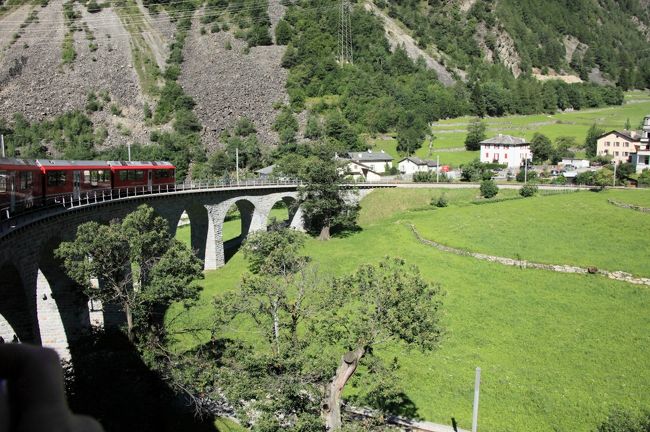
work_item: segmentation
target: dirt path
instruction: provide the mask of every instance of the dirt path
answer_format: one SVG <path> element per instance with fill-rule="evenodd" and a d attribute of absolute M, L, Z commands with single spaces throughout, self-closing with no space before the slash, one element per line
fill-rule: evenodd
<path fill-rule="evenodd" d="M 269 0 L 267 9 L 268 13 L 271 23 L 270 34 L 275 44 L 275 29 L 278 23 L 285 13 L 286 7 L 281 4 L 279 0 Z"/>
<path fill-rule="evenodd" d="M 364 4 L 365 9 L 371 12 L 383 20 L 386 36 L 393 51 L 398 46 L 402 45 L 406 51 L 408 56 L 415 62 L 421 56 L 425 61 L 427 67 L 435 71 L 439 80 L 443 85 L 448 86 L 453 85 L 455 81 L 449 71 L 441 64 L 424 51 L 418 47 L 414 39 L 403 30 L 393 19 L 389 17 L 382 11 L 371 1 L 367 0 Z"/>

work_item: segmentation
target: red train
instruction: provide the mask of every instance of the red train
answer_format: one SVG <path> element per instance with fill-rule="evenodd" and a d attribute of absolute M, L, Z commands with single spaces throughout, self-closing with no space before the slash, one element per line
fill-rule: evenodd
<path fill-rule="evenodd" d="M 120 194 L 128 189 L 149 192 L 158 191 L 162 185 L 169 190 L 175 183 L 175 168 L 170 162 L 79 161 L 51 160 L 28 160 L 5 158 L 0 158 L 0 217 L 7 217 L 16 212 L 33 207 L 60 202 L 64 197 L 77 199 L 89 192 L 96 191 L 111 194 Z"/>

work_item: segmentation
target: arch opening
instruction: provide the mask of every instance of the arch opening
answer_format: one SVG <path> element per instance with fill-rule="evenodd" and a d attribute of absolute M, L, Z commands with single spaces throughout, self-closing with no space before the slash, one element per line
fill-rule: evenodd
<path fill-rule="evenodd" d="M 63 358 L 69 357 L 69 346 L 87 332 L 90 326 L 90 319 L 89 300 L 79 285 L 67 276 L 62 266 L 62 262 L 54 256 L 54 252 L 61 242 L 61 238 L 53 237 L 42 245 L 38 265 L 38 274 L 36 284 L 36 302 L 42 344 L 56 349 Z"/>
<path fill-rule="evenodd" d="M 20 274 L 16 266 L 11 263 L 5 263 L 0 268 L 0 306 L 0 313 L 4 324 L 0 323 L 0 334 L 6 342 L 12 341 L 15 337 L 24 342 L 36 343 L 40 342 L 38 335 L 37 323 L 35 319 L 35 314 L 32 309 Z"/>
<path fill-rule="evenodd" d="M 255 207 L 253 203 L 245 199 L 239 199 L 230 206 L 225 215 L 221 227 L 221 235 L 223 243 L 224 258 L 225 264 L 238 252 L 250 229 Z"/>
<path fill-rule="evenodd" d="M 291 224 L 296 212 L 296 199 L 292 197 L 283 197 L 273 205 L 267 217 L 266 225 L 268 230 L 283 228 L 288 228 Z"/>

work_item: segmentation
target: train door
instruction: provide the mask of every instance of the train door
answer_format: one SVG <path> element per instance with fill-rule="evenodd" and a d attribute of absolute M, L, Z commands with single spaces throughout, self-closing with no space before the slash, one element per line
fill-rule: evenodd
<path fill-rule="evenodd" d="M 151 192 L 152 192 L 153 188 L 152 182 L 153 174 L 153 170 L 148 170 L 148 191 Z"/>
<path fill-rule="evenodd" d="M 81 172 L 81 171 L 76 170 L 74 171 L 73 172 L 73 199 L 79 199 L 80 195 Z"/>
<path fill-rule="evenodd" d="M 8 171 L 7 174 L 8 187 L 7 189 L 10 194 L 10 211 L 12 214 L 15 210 L 17 189 L 16 185 L 17 183 L 16 178 L 18 173 L 15 171 Z"/>

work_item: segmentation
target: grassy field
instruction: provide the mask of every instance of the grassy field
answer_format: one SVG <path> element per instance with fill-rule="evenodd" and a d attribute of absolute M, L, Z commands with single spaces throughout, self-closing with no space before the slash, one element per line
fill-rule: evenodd
<path fill-rule="evenodd" d="M 489 138 L 500 133 L 531 139 L 536 132 L 542 133 L 553 140 L 560 136 L 574 136 L 578 144 L 583 144 L 588 128 L 595 123 L 605 130 L 616 129 L 623 129 L 628 118 L 633 128 L 637 128 L 645 115 L 650 114 L 650 93 L 638 91 L 626 93 L 626 102 L 623 106 L 602 108 L 560 113 L 549 115 L 543 114 L 523 116 L 509 116 L 498 118 L 485 118 Z M 468 162 L 478 157 L 478 152 L 470 152 L 462 151 L 458 152 L 438 151 L 442 149 L 463 148 L 468 123 L 472 120 L 471 116 L 438 121 L 432 128 L 432 133 L 436 137 L 433 143 L 431 155 L 429 151 L 429 143 L 425 142 L 422 147 L 416 152 L 416 156 L 435 160 L 438 155 L 442 164 L 457 166 L 463 163 Z M 396 149 L 397 141 L 389 135 L 379 138 L 367 140 L 378 150 L 382 149 L 396 157 L 398 154 Z"/>
<path fill-rule="evenodd" d="M 380 355 L 401 357 L 402 367 L 399 372 L 408 395 L 424 419 L 448 424 L 454 416 L 462 428 L 470 429 L 474 368 L 482 367 L 480 426 L 482 431 L 592 431 L 615 404 L 630 407 L 650 406 L 650 348 L 650 288 L 617 282 L 598 276 L 574 275 L 514 268 L 444 253 L 416 242 L 406 223 L 413 222 L 426 237 L 475 250 L 487 250 L 507 257 L 520 252 L 533 259 L 599 265 L 647 274 L 642 264 L 648 262 L 650 248 L 644 246 L 642 233 L 650 215 L 617 208 L 606 203 L 608 198 L 626 202 L 649 203 L 650 191 L 608 191 L 599 194 L 587 192 L 474 205 L 476 190 L 446 190 L 451 205 L 443 209 L 425 209 L 433 196 L 439 196 L 441 190 L 384 190 L 371 193 L 362 203 L 361 232 L 327 242 L 307 241 L 306 252 L 320 268 L 335 274 L 351 272 L 362 262 L 375 262 L 385 255 L 400 256 L 418 265 L 427 280 L 441 282 L 447 293 L 445 301 L 447 335 L 440 349 L 433 353 L 405 352 L 398 346 L 385 346 Z M 211 297 L 236 288 L 246 264 L 239 253 L 224 268 L 206 273 L 201 304 L 192 310 L 185 322 L 209 322 Z M 246 323 L 231 331 L 253 341 L 257 338 Z M 182 339 L 177 348 L 186 349 L 198 341 Z M 609 251 L 612 261 L 604 261 Z"/>

